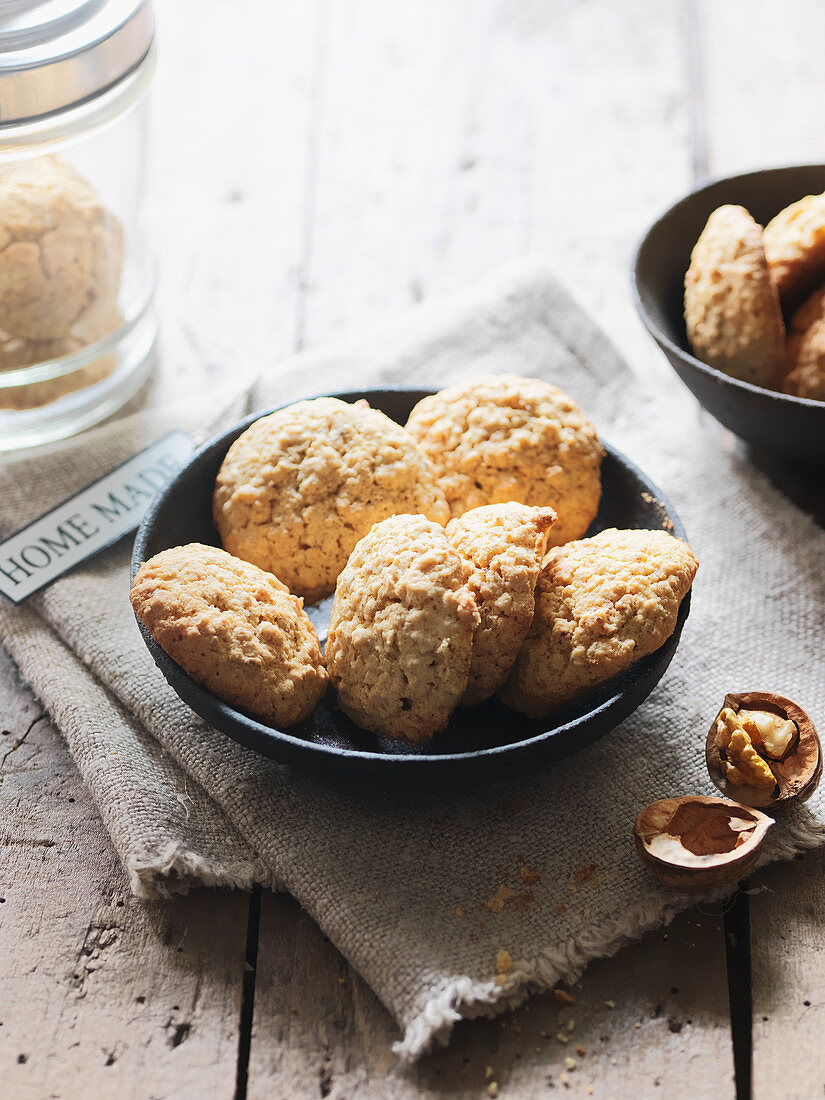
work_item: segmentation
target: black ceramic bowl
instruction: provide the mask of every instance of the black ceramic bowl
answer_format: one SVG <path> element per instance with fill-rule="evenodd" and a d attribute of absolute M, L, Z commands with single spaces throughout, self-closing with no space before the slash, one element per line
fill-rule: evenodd
<path fill-rule="evenodd" d="M 707 184 L 676 203 L 655 222 L 640 243 L 633 268 L 634 298 L 640 317 L 684 383 L 719 422 L 751 444 L 787 460 L 818 464 L 825 463 L 825 403 L 777 393 L 734 379 L 699 361 L 690 351 L 683 315 L 684 277 L 690 262 L 690 253 L 712 211 L 722 204 L 743 205 L 762 226 L 784 207 L 805 196 L 825 191 L 825 164 L 761 170 L 726 178 Z"/>
<path fill-rule="evenodd" d="M 673 656 L 689 609 L 689 595 L 681 605 L 675 632 L 659 650 L 550 720 L 532 721 L 494 701 L 455 712 L 446 730 L 423 748 L 379 738 L 358 728 L 337 708 L 331 691 L 306 722 L 282 732 L 221 701 L 189 676 L 159 647 L 140 623 L 140 629 L 153 658 L 177 694 L 204 720 L 240 743 L 280 762 L 351 778 L 400 779 L 423 783 L 499 777 L 533 763 L 554 761 L 589 744 L 612 729 L 640 705 L 661 678 Z M 211 517 L 211 497 L 216 475 L 229 446 L 252 422 L 272 409 L 251 416 L 200 449 L 154 501 L 137 532 L 132 559 L 132 577 L 142 562 L 164 549 L 191 542 L 221 545 Z M 618 452 L 608 447 L 602 470 L 603 501 L 590 533 L 612 526 L 645 529 L 665 527 L 684 538 L 682 526 L 670 503 L 644 475 Z M 402 425 L 425 392 L 405 390 L 336 394 L 346 402 L 364 398 Z M 307 610 L 324 640 L 332 599 Z"/>

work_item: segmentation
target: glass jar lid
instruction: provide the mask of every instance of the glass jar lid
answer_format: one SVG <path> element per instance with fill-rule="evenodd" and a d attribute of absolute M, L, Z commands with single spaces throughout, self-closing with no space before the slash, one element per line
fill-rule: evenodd
<path fill-rule="evenodd" d="M 135 69 L 147 55 L 153 41 L 154 23 L 150 0 L 0 0 L 0 126 L 36 119 L 76 105 L 105 92 Z"/>

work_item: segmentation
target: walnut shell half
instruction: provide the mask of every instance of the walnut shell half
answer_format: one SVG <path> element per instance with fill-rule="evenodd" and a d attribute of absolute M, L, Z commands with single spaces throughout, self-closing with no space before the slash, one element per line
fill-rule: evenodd
<path fill-rule="evenodd" d="M 819 785 L 822 773 L 822 757 L 821 744 L 814 725 L 807 713 L 790 699 L 770 691 L 749 691 L 727 694 L 722 707 L 712 723 L 706 742 L 706 761 L 710 777 L 721 793 L 751 807 L 772 807 L 793 801 L 800 802 L 808 800 Z M 718 742 L 717 725 L 727 707 L 737 715 L 756 712 L 777 716 L 793 723 L 797 732 L 780 758 L 771 755 L 757 740 L 754 744 L 757 751 L 756 763 L 766 772 L 770 772 L 775 780 L 774 785 L 758 783 L 751 784 L 731 781 L 731 758 Z"/>
<path fill-rule="evenodd" d="M 774 820 L 759 811 L 722 798 L 702 796 L 684 796 L 659 800 L 642 809 L 636 819 L 634 833 L 637 850 L 643 863 L 664 884 L 684 892 L 737 882 L 748 874 L 756 864 L 763 840 Z"/>

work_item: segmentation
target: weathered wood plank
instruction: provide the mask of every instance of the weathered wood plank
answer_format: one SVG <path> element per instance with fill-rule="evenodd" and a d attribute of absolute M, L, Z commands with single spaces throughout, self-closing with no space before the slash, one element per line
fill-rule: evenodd
<path fill-rule="evenodd" d="M 630 308 L 627 267 L 633 246 L 654 213 L 690 185 L 690 152 L 682 5 L 674 0 L 652 5 L 643 0 L 626 3 L 546 4 L 398 0 L 390 6 L 351 0 L 331 6 L 325 24 L 325 63 L 318 95 L 310 224 L 305 262 L 307 289 L 301 339 L 313 345 L 345 329 L 352 332 L 420 298 L 459 288 L 511 259 L 530 253 L 546 256 L 637 365 L 656 370 L 661 360 Z"/>
<path fill-rule="evenodd" d="M 0 682 L 4 690 L 3 732 L 0 736 L 0 899 L 0 939 L 3 961 L 0 971 L 0 1068 L 3 1096 L 73 1100 L 92 1096 L 228 1098 L 234 1094 L 248 895 L 209 890 L 169 902 L 142 903 L 134 899 L 95 807 L 59 737 L 29 693 L 13 683 L 16 676 L 8 659 L 0 654 Z"/>
<path fill-rule="evenodd" d="M 753 883 L 765 890 L 750 897 L 753 1016 L 753 1100 L 771 1100 L 780 1096 L 788 1100 L 805 1100 L 825 1093 L 825 1065 L 822 1058 L 822 1037 L 825 1019 L 825 852 L 817 851 L 788 864 L 767 869 Z"/>
<path fill-rule="evenodd" d="M 290 899 L 264 895 L 249 1090 L 250 1100 L 276 1095 L 380 1098 L 391 1095 L 399 1100 L 440 1096 L 476 1098 L 493 1079 L 503 1094 L 530 1100 L 547 1095 L 548 1086 L 564 1089 L 571 1097 L 606 1096 L 660 1097 L 664 1094 L 721 1100 L 734 1096 L 731 1060 L 718 1055 L 729 1048 L 729 1017 L 722 997 L 708 997 L 708 986 L 724 985 L 725 961 L 718 906 L 681 915 L 667 931 L 652 933 L 616 957 L 593 964 L 573 991 L 575 1005 L 564 1005 L 551 995 L 535 997 L 520 1009 L 495 1020 L 477 1020 L 459 1025 L 448 1047 L 428 1055 L 412 1070 L 399 1074 L 388 1048 L 398 1034 L 392 1020 L 362 981 Z"/>
<path fill-rule="evenodd" d="M 723 175 L 767 166 L 822 161 L 822 148 L 818 122 L 825 110 L 825 90 L 819 45 L 825 32 L 825 8 L 815 0 L 797 0 L 792 4 L 774 4 L 767 0 L 696 0 L 705 89 L 710 175 Z"/>
<path fill-rule="evenodd" d="M 265 364 L 294 350 L 301 283 L 300 262 L 304 247 L 309 146 L 307 138 L 312 102 L 312 75 L 317 62 L 318 0 L 305 0 L 301 4 L 263 3 L 258 0 L 209 0 L 198 5 L 165 3 L 159 11 L 159 58 L 153 93 L 152 176 L 154 201 L 151 213 L 160 267 L 159 301 L 161 308 L 163 354 L 155 393 L 159 401 L 185 393 L 189 387 L 259 373 Z"/>

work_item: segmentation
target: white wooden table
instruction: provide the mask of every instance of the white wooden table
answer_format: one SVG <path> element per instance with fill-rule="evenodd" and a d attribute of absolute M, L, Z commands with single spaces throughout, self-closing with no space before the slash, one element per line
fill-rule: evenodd
<path fill-rule="evenodd" d="M 155 138 L 156 220 L 162 263 L 166 345 L 161 393 L 219 378 L 231 356 L 251 366 L 360 328 L 529 252 L 548 256 L 642 375 L 667 369 L 633 313 L 627 268 L 634 241 L 654 215 L 701 176 L 772 163 L 823 160 L 825 7 L 814 0 L 624 0 L 202 0 L 161 4 Z M 809 1098 L 823 1095 L 825 1006 L 825 852 L 766 870 L 728 907 L 699 908 L 585 973 L 570 1009 L 548 995 L 499 1020 L 461 1024 L 451 1044 L 402 1077 L 392 1076 L 394 1025 L 375 997 L 292 901 L 277 895 L 202 891 L 172 902 L 144 904 L 133 900 L 97 812 L 55 730 L 5 658 L 0 717 L 0 1094 L 7 1098 L 470 1097 L 486 1095 L 489 1065 L 502 1096 L 541 1097 L 553 1088 L 583 1097 Z M 560 1021 L 573 1016 L 576 1025 L 568 1047 L 555 1040 Z M 564 1085 L 565 1058 L 578 1043 L 586 1050 Z"/>

